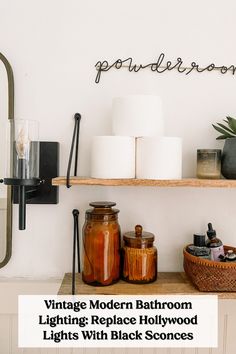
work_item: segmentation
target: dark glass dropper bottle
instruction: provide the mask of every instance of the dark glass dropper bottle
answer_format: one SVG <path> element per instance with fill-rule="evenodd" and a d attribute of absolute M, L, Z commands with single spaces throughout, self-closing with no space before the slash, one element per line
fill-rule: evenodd
<path fill-rule="evenodd" d="M 206 242 L 206 246 L 210 248 L 211 252 L 211 260 L 218 261 L 222 260 L 221 259 L 221 256 L 224 256 L 224 248 L 221 240 L 216 237 L 216 232 L 213 228 L 211 223 L 208 223 L 208 228 L 207 233 L 208 239 Z"/>

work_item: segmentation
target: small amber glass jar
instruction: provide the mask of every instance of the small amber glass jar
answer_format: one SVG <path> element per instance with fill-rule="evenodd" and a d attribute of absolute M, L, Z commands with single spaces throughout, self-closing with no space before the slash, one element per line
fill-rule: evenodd
<path fill-rule="evenodd" d="M 149 283 L 155 281 L 157 277 L 157 249 L 153 245 L 154 239 L 154 235 L 151 233 L 142 231 L 142 225 L 135 225 L 135 232 L 133 231 L 125 233 L 123 237 L 124 242 L 124 246 L 122 250 L 122 278 L 126 281 L 132 283 Z"/>
<path fill-rule="evenodd" d="M 112 284 L 119 280 L 120 276 L 120 228 L 118 222 L 118 214 L 119 210 L 111 208 L 116 205 L 116 203 L 110 202 L 94 202 L 92 203 L 88 204 L 94 208 L 86 211 L 86 219 L 83 228 L 83 267 L 82 278 L 85 283 L 96 286 L 104 286 Z"/>

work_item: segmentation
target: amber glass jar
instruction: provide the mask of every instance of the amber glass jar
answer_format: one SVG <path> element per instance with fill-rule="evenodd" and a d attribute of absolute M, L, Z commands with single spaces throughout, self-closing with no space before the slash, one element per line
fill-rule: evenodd
<path fill-rule="evenodd" d="M 124 242 L 124 246 L 122 250 L 122 278 L 126 281 L 132 283 L 147 283 L 155 281 L 157 277 L 157 249 L 153 245 L 154 239 L 154 235 L 151 233 L 142 231 L 142 225 L 135 225 L 135 232 L 128 232 L 124 234 L 123 238 Z"/>
<path fill-rule="evenodd" d="M 86 211 L 86 219 L 83 228 L 83 267 L 82 278 L 85 283 L 96 286 L 104 286 L 112 284 L 119 280 L 120 276 L 120 228 L 118 222 L 118 214 L 119 210 L 111 208 L 116 205 L 116 203 L 110 202 L 94 202 L 92 203 L 88 204 L 94 208 Z"/>

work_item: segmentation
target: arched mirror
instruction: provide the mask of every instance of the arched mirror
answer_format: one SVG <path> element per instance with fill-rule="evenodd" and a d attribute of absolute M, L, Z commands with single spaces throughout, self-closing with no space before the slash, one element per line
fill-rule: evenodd
<path fill-rule="evenodd" d="M 13 73 L 10 64 L 4 55 L 0 53 L 0 179 L 4 178 L 5 171 L 9 156 L 10 149 L 7 145 L 6 140 L 6 135 L 7 123 L 9 119 L 14 119 L 14 88 Z M 12 186 L 7 186 L 0 182 L 0 268 L 6 265 L 11 257 L 12 249 Z"/>

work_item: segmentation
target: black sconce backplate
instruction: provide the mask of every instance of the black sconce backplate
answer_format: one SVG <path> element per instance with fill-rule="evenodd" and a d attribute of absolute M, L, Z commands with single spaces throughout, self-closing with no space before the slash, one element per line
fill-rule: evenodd
<path fill-rule="evenodd" d="M 57 204 L 59 201 L 59 192 L 58 187 L 52 186 L 51 180 L 59 175 L 59 142 L 40 142 L 40 150 L 39 173 L 40 179 L 45 181 L 38 186 L 34 187 L 26 186 L 26 204 Z M 13 203 L 18 205 L 18 187 L 13 187 Z"/>

